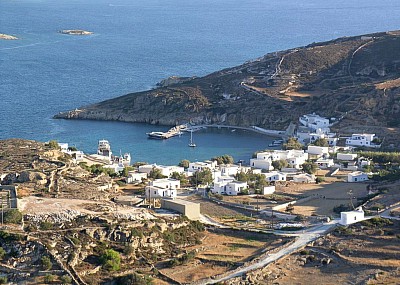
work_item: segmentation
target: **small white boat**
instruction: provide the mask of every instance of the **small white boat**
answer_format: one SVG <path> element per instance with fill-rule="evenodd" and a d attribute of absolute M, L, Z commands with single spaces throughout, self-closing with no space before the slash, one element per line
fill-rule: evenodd
<path fill-rule="evenodd" d="M 190 140 L 188 146 L 191 147 L 196 147 L 196 145 L 193 140 L 193 131 L 190 132 L 191 134 Z"/>

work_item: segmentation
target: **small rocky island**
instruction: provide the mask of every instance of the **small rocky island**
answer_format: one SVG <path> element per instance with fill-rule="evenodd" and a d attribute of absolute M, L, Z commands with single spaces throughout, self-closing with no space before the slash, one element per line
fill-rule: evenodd
<path fill-rule="evenodd" d="M 74 35 L 89 35 L 93 34 L 93 32 L 82 30 L 60 30 L 62 31 L 58 31 L 63 34 Z"/>
<path fill-rule="evenodd" d="M 7 40 L 18 40 L 18 38 L 14 36 L 5 34 L 1 34 L 0 32 L 0 39 Z"/>

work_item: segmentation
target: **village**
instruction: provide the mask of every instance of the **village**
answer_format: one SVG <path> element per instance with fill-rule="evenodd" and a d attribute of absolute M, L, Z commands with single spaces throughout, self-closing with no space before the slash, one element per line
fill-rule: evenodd
<path fill-rule="evenodd" d="M 183 160 L 177 165 L 167 165 L 132 163 L 130 154 L 113 155 L 108 140 L 99 140 L 97 154 L 87 155 L 66 143 L 50 142 L 45 145 L 29 141 L 17 141 L 2 144 L 1 187 L 3 232 L 26 236 L 27 242 L 20 244 L 19 255 L 7 257 L 1 264 L 6 267 L 16 263 L 16 269 L 5 274 L 10 281 L 46 282 L 45 278 L 69 278 L 73 284 L 98 284 L 94 280 L 110 280 L 110 269 L 100 262 L 103 250 L 114 250 L 125 261 L 115 273 L 131 268 L 140 268 L 144 274 L 135 276 L 140 279 L 150 278 L 157 284 L 212 284 L 229 280 L 239 275 L 255 272 L 337 229 L 379 217 L 396 221 L 400 219 L 400 191 L 397 183 L 399 156 L 395 153 L 377 152 L 383 142 L 373 134 L 356 134 L 343 138 L 331 132 L 330 127 L 338 120 L 324 118 L 312 113 L 301 117 L 292 137 L 274 142 L 274 148 L 256 152 L 248 161 L 235 164 L 232 156 L 224 155 L 200 162 Z M 54 264 L 45 270 L 41 267 L 41 255 L 48 256 Z M 168 234 L 184 228 L 187 236 L 184 240 Z M 3 233 L 2 244 L 6 252 L 12 250 Z M 78 255 L 71 256 L 72 248 L 79 248 Z M 35 255 L 28 244 L 36 243 Z M 175 260 L 173 256 L 180 256 L 173 265 L 164 265 Z M 29 261 L 37 266 L 27 269 Z M 59 235 L 60 231 L 67 233 L 68 238 Z M 220 244 L 215 244 L 212 240 L 225 240 Z M 104 242 L 108 244 L 105 249 L 99 250 Z M 11 218 L 22 212 L 17 220 Z M 148 266 L 138 262 L 143 259 Z M 249 245 L 249 238 L 256 241 Z M 128 247 L 133 253 L 126 253 Z M 153 228 L 148 232 L 149 223 Z"/>

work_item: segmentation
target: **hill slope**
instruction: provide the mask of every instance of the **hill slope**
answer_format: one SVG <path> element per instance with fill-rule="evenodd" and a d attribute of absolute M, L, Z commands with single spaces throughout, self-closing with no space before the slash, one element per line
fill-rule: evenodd
<path fill-rule="evenodd" d="M 321 43 L 316 43 L 303 47 L 268 54 L 262 57 L 235 67 L 222 70 L 200 78 L 193 77 L 182 80 L 176 79 L 164 81 L 164 86 L 152 90 L 130 94 L 81 108 L 81 109 L 57 114 L 55 118 L 107 120 L 172 125 L 185 122 L 202 123 L 214 123 L 246 126 L 255 125 L 267 128 L 280 129 L 288 126 L 291 121 L 296 121 L 300 115 L 312 112 L 331 117 L 345 117 L 339 125 L 343 131 L 354 131 L 361 130 L 372 131 L 386 135 L 390 132 L 397 135 L 400 122 L 400 32 L 388 32 L 361 36 L 347 37 Z"/>

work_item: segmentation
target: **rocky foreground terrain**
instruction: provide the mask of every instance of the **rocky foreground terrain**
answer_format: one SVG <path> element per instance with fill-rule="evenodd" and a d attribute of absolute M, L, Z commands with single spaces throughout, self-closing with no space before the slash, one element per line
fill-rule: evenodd
<path fill-rule="evenodd" d="M 214 123 L 245 126 L 255 125 L 271 129 L 282 129 L 298 119 L 300 115 L 312 112 L 316 112 L 323 116 L 344 118 L 337 127 L 343 132 L 370 131 L 389 139 L 388 143 L 398 144 L 400 117 L 400 31 L 377 33 L 363 36 L 347 37 L 321 43 L 313 43 L 307 46 L 268 54 L 262 57 L 232 68 L 228 68 L 202 77 L 180 78 L 174 77 L 159 84 L 160 87 L 152 90 L 130 94 L 56 115 L 55 118 L 106 120 L 171 125 L 188 122 L 197 123 Z"/>

